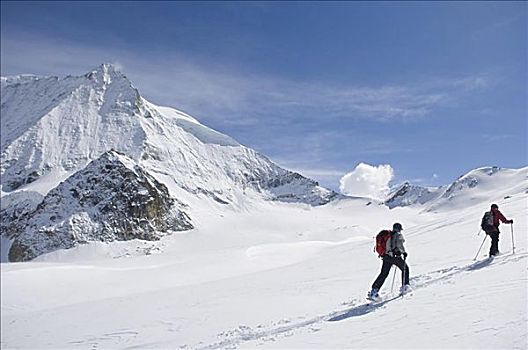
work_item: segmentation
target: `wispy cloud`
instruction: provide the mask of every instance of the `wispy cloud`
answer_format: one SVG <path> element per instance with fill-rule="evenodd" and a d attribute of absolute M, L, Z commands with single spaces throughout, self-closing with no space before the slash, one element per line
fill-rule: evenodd
<path fill-rule="evenodd" d="M 104 46 L 91 46 L 23 33 L 9 34 L 2 30 L 1 47 L 1 75 L 27 73 L 53 75 L 84 74 L 103 62 L 113 63 L 123 71 L 146 98 L 157 104 L 175 107 L 189 113 L 202 122 L 230 135 L 250 147 L 262 152 L 280 165 L 317 180 L 324 185 L 337 189 L 341 177 L 350 169 L 350 165 L 363 161 L 390 162 L 400 154 L 408 155 L 420 148 L 411 136 L 404 140 L 393 137 L 392 129 L 405 130 L 411 124 L 411 129 L 432 119 L 431 126 L 447 107 L 458 108 L 479 93 L 496 87 L 501 74 L 486 73 L 451 76 L 424 76 L 420 79 L 398 83 L 365 85 L 332 81 L 298 80 L 282 76 L 274 76 L 252 71 L 245 67 L 228 67 L 215 63 L 214 59 L 208 62 L 199 61 L 178 51 L 132 51 L 119 44 Z M 512 136 L 508 135 L 482 135 L 483 140 L 493 142 Z M 483 113 L 493 113 L 487 106 L 479 106 Z M 362 129 L 355 127 L 360 124 L 369 126 Z M 424 179 L 427 184 L 437 181 Z"/>
<path fill-rule="evenodd" d="M 481 136 L 483 140 L 490 143 L 492 142 L 496 142 L 508 140 L 514 138 L 515 136 L 511 134 L 482 134 Z"/>
<path fill-rule="evenodd" d="M 173 106 L 184 110 L 205 121 L 220 120 L 225 124 L 255 125 L 258 119 L 265 116 L 271 124 L 287 123 L 289 119 L 302 120 L 322 118 L 342 118 L 388 122 L 410 121 L 426 117 L 450 101 L 458 99 L 469 90 L 484 89 L 490 85 L 490 78 L 485 76 L 473 76 L 433 79 L 426 83 L 418 82 L 401 85 L 363 86 L 338 85 L 331 82 L 317 81 L 296 81 L 274 76 L 266 76 L 208 64 L 197 64 L 190 58 L 173 52 L 167 53 L 154 52 L 138 54 L 116 47 L 88 47 L 46 38 L 24 36 L 2 38 L 2 74 L 19 73 L 40 73 L 60 75 L 85 72 L 102 62 L 111 62 L 120 66 L 146 97 L 157 103 Z"/>
<path fill-rule="evenodd" d="M 476 38 L 484 36 L 513 27 L 515 25 L 519 22 L 525 26 L 526 26 L 526 7 L 518 13 L 518 14 L 501 18 L 497 18 L 497 20 L 493 22 L 486 24 L 486 26 L 480 28 L 472 33 L 472 37 Z M 519 2 L 520 5 L 523 2 Z"/>
<path fill-rule="evenodd" d="M 461 77 L 463 78 L 452 79 L 451 83 L 454 88 L 462 88 L 467 91 L 471 91 L 476 90 L 488 88 L 492 85 L 492 81 L 490 77 L 485 75 L 480 75 L 479 76 Z"/>

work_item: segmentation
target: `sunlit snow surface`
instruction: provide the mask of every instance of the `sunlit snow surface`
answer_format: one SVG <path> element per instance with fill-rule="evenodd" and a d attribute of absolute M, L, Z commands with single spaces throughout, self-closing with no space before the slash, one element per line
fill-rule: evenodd
<path fill-rule="evenodd" d="M 480 170 L 472 172 L 479 180 L 479 185 L 471 188 L 462 186 L 450 198 L 441 198 L 426 209 L 422 205 L 391 209 L 360 199 L 340 200 L 321 207 L 250 200 L 237 207 L 193 203 L 196 230 L 168 236 L 157 242 L 136 241 L 107 244 L 91 244 L 42 256 L 33 262 L 1 265 L 2 289 L 1 348 L 66 348 L 77 349 L 108 348 L 117 349 L 140 348 L 200 349 L 233 348 L 324 349 L 361 348 L 464 348 L 525 349 L 527 345 L 527 217 L 526 168 L 518 170 L 504 170 L 492 175 Z M 396 220 L 403 224 L 414 293 L 375 307 L 365 305 L 365 296 L 382 264 L 373 252 L 373 237 L 380 229 L 389 227 Z M 478 235 L 480 218 L 491 202 L 497 202 L 507 218 L 513 218 L 516 250 L 513 255 L 510 225 L 501 225 L 500 256 L 491 261 L 483 260 L 490 246 L 486 241 L 477 261 L 472 260 L 485 236 Z M 391 296 L 392 271 L 381 291 L 384 296 Z M 395 292 L 400 282 L 398 275 L 394 287 Z M 333 322 L 336 316 L 344 319 Z"/>
<path fill-rule="evenodd" d="M 104 65 L 84 76 L 62 78 L 26 76 L 2 78 L 2 100 L 1 139 L 2 210 L 16 208 L 34 209 L 49 191 L 110 149 L 118 150 L 165 185 L 172 196 L 185 204 L 195 229 L 171 234 L 156 242 L 138 241 L 82 244 L 74 248 L 45 254 L 28 263 L 1 263 L 1 348 L 58 349 L 197 349 L 250 348 L 311 349 L 418 348 L 527 349 L 527 339 L 527 213 L 527 169 L 479 168 L 442 187 L 425 191 L 415 186 L 388 206 L 360 198 L 342 199 L 308 179 L 278 167 L 264 156 L 207 127 L 179 110 L 156 106 L 143 99 L 127 78 L 108 65 Z M 403 224 L 414 293 L 376 306 L 365 304 L 365 297 L 382 264 L 373 251 L 373 236 L 397 221 Z M 487 240 L 476 261 L 472 260 L 485 236 L 478 235 L 480 219 L 491 203 L 497 203 L 507 218 L 514 218 L 516 251 L 513 255 L 511 225 L 501 225 L 501 255 L 492 261 L 484 260 L 490 244 Z M 380 292 L 386 298 L 393 296 L 400 283 L 398 276 L 391 294 L 392 272 Z M 10 242 L 2 236 L 0 251 L 4 262 Z M 269 199 L 297 202 L 290 204 Z"/>

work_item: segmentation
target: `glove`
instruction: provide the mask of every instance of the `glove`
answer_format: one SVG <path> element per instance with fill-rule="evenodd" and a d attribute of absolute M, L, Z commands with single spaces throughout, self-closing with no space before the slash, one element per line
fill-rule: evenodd
<path fill-rule="evenodd" d="M 402 254 L 400 250 L 396 249 L 395 249 L 393 253 L 395 257 L 400 257 Z"/>
<path fill-rule="evenodd" d="M 408 255 L 405 251 L 403 254 L 404 259 L 406 259 Z"/>
<path fill-rule="evenodd" d="M 507 223 L 513 224 L 513 219 L 509 220 L 509 222 Z"/>

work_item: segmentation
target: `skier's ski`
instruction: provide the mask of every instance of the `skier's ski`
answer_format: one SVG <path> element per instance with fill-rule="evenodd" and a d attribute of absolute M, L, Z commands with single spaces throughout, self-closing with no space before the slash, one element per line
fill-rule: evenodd
<path fill-rule="evenodd" d="M 340 321 L 349 318 L 366 314 L 374 311 L 384 305 L 401 297 L 401 294 L 399 294 L 389 297 L 380 297 L 375 300 L 369 299 L 367 297 L 367 302 L 353 307 L 339 314 L 335 315 L 327 320 L 331 322 Z"/>
<path fill-rule="evenodd" d="M 401 293 L 398 294 L 390 296 L 379 297 L 375 299 L 370 299 L 367 297 L 368 302 L 372 303 L 373 304 L 377 304 L 384 303 L 395 300 L 403 296 L 402 295 Z"/>

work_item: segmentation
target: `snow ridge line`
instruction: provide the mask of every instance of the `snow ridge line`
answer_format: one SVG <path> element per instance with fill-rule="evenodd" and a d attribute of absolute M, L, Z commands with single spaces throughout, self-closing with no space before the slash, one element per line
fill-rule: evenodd
<path fill-rule="evenodd" d="M 282 335 L 291 331 L 307 327 L 318 323 L 325 322 L 340 316 L 347 315 L 346 319 L 367 314 L 383 307 L 390 302 L 400 298 L 393 296 L 386 300 L 376 303 L 358 301 L 358 299 L 348 302 L 351 306 L 344 310 L 333 311 L 327 314 L 314 317 L 303 321 L 268 329 L 260 330 L 254 330 L 248 326 L 240 326 L 236 329 L 218 334 L 219 338 L 228 335 L 229 338 L 203 346 L 193 346 L 192 349 L 204 350 L 230 348 L 234 348 L 241 343 L 258 340 L 263 338 Z M 513 262 L 528 258 L 528 253 L 502 255 L 491 259 L 486 258 L 470 264 L 462 266 L 454 266 L 425 273 L 411 278 L 411 284 L 415 290 L 426 287 L 432 284 L 450 279 L 462 273 L 468 273 L 476 271 L 495 263 L 501 265 L 509 262 Z M 180 348 L 187 349 L 186 345 Z"/>

